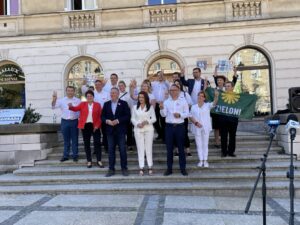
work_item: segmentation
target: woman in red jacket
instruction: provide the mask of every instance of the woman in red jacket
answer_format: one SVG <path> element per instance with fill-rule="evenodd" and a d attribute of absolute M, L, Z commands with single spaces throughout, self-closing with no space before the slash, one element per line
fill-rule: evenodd
<path fill-rule="evenodd" d="M 92 167 L 92 159 L 90 143 L 91 136 L 93 135 L 94 143 L 94 147 L 96 154 L 97 160 L 97 164 L 100 168 L 104 168 L 104 167 L 101 161 L 101 146 L 100 142 L 101 136 L 100 130 L 101 126 L 101 113 L 102 111 L 100 103 L 94 102 L 94 95 L 93 91 L 88 90 L 85 95 L 87 102 L 82 102 L 77 106 L 73 106 L 70 102 L 69 109 L 73 111 L 80 111 L 79 121 L 78 124 L 78 128 L 82 130 L 82 134 L 83 138 L 87 161 L 87 167 L 90 168 Z"/>

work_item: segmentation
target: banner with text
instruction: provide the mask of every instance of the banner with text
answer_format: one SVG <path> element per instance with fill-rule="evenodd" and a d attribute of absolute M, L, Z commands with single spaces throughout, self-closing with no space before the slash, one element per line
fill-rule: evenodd
<path fill-rule="evenodd" d="M 19 124 L 21 123 L 25 113 L 25 109 L 0 109 L 0 125 L 13 124 Z"/>
<path fill-rule="evenodd" d="M 252 119 L 254 115 L 255 108 L 257 97 L 256 95 L 252 95 L 244 93 L 226 92 L 221 91 L 218 100 L 216 107 L 212 109 L 212 113 L 220 114 L 223 115 L 236 117 L 244 119 Z M 209 87 L 209 88 L 206 89 L 207 100 L 209 101 L 213 101 L 214 97 L 214 93 L 215 89 Z"/>

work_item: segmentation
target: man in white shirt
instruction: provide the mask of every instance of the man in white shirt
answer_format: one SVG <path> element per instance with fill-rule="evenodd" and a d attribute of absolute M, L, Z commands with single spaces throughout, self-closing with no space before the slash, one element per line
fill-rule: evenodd
<path fill-rule="evenodd" d="M 111 88 L 116 87 L 114 88 L 118 88 L 118 75 L 115 73 L 114 73 L 110 75 L 110 83 L 105 82 L 104 85 L 103 90 L 109 93 L 110 93 L 111 89 Z"/>
<path fill-rule="evenodd" d="M 158 71 L 157 74 L 158 80 L 156 81 L 151 82 L 152 88 L 152 92 L 154 96 L 156 101 L 155 112 L 157 120 L 156 121 L 154 124 L 157 134 L 158 132 L 157 140 L 162 139 L 163 142 L 165 139 L 165 118 L 160 115 L 160 111 L 159 104 L 165 101 L 166 97 L 167 93 L 168 95 L 169 86 L 170 86 L 168 81 L 166 81 L 164 75 L 162 71 Z"/>
<path fill-rule="evenodd" d="M 187 102 L 180 99 L 179 98 L 180 89 L 177 85 L 173 84 L 170 89 L 171 98 L 167 99 L 165 102 L 160 104 L 160 112 L 161 116 L 166 117 L 166 127 L 165 132 L 167 152 L 167 169 L 163 175 L 167 176 L 172 174 L 173 154 L 174 144 L 174 140 L 176 140 L 179 156 L 179 162 L 181 173 L 182 175 L 187 176 L 188 174 L 186 171 L 186 161 L 184 149 L 184 142 L 185 132 L 184 119 L 189 116 L 189 108 Z"/>
<path fill-rule="evenodd" d="M 60 161 L 63 162 L 68 160 L 69 158 L 69 154 L 71 143 L 72 143 L 73 162 L 77 162 L 78 160 L 78 121 L 79 113 L 77 112 L 70 111 L 69 108 L 68 103 L 72 103 L 73 106 L 77 106 L 80 102 L 80 99 L 76 98 L 75 95 L 75 88 L 72 86 L 68 86 L 66 89 L 66 97 L 57 100 L 57 95 L 56 91 L 53 92 L 52 101 L 52 108 L 60 108 L 62 113 L 61 118 L 61 130 L 63 135 L 64 143 L 64 149 L 63 156 Z"/>

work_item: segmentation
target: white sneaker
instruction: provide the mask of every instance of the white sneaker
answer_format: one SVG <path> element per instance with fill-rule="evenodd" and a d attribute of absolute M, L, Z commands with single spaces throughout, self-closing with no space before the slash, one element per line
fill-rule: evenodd
<path fill-rule="evenodd" d="M 198 167 L 202 167 L 203 165 L 203 161 L 200 161 L 197 165 Z"/>
<path fill-rule="evenodd" d="M 206 161 L 204 161 L 203 165 L 206 169 L 207 168 L 209 167 L 209 163 Z"/>

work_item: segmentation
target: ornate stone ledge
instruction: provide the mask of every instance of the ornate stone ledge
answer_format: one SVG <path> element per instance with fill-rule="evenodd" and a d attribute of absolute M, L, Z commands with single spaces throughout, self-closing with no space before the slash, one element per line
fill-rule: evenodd
<path fill-rule="evenodd" d="M 91 11 L 82 11 L 78 12 L 68 12 L 63 15 L 63 26 L 65 31 L 73 32 L 82 31 L 89 31 L 94 30 L 100 28 L 100 17 L 98 14 L 101 12 Z"/>

